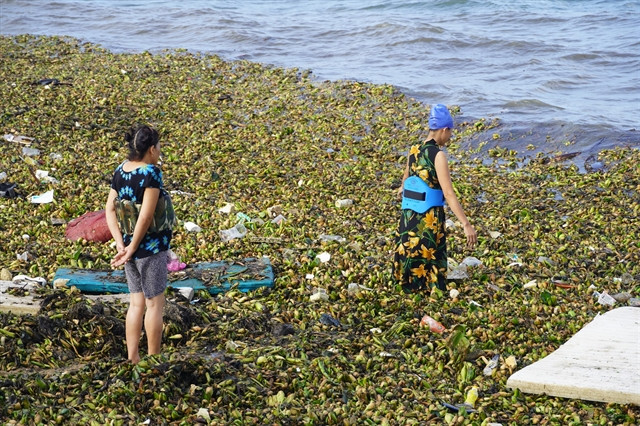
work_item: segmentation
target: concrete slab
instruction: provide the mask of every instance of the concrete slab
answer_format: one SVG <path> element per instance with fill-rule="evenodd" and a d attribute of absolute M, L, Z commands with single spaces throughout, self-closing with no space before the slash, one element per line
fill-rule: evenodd
<path fill-rule="evenodd" d="M 523 393 L 540 394 L 568 398 L 612 403 L 640 405 L 640 308 L 630 307 L 621 307 L 598 316 L 585 326 L 568 341 L 548 356 L 518 371 L 509 377 L 506 386 L 512 389 L 519 388 Z"/>
<path fill-rule="evenodd" d="M 26 283 L 16 283 L 12 281 L 0 281 L 0 312 L 8 312 L 20 315 L 25 315 L 27 314 L 36 315 L 40 308 L 40 300 L 35 299 L 32 295 L 24 295 L 18 296 L 10 294 L 9 291 L 19 289 L 33 292 L 38 286 L 37 284 L 28 282 Z"/>

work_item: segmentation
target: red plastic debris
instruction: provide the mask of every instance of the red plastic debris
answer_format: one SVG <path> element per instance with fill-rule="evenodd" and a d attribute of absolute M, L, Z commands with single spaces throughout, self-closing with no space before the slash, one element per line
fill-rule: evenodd
<path fill-rule="evenodd" d="M 66 229 L 65 234 L 66 238 L 72 241 L 75 241 L 79 239 L 84 239 L 88 241 L 103 242 L 109 241 L 112 237 L 111 233 L 109 230 L 106 220 L 105 209 L 99 211 L 87 213 L 69 222 Z"/>
<path fill-rule="evenodd" d="M 420 322 L 421 327 L 422 326 L 429 326 L 430 330 L 433 332 L 437 333 L 441 333 L 445 331 L 445 327 L 440 323 L 431 317 L 427 315 L 424 315 Z"/>

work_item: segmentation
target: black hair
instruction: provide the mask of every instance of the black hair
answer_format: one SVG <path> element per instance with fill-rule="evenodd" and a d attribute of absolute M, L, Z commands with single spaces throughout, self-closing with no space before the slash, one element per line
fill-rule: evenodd
<path fill-rule="evenodd" d="M 129 161 L 141 160 L 144 156 L 150 147 L 157 145 L 159 138 L 158 131 L 146 125 L 137 125 L 130 128 L 125 135 L 125 139 L 128 143 L 129 154 L 128 157 Z"/>

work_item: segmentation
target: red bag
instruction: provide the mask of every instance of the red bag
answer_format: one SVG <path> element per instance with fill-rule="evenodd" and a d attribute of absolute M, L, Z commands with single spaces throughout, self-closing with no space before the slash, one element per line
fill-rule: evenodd
<path fill-rule="evenodd" d="M 87 213 L 69 222 L 65 234 L 66 238 L 72 241 L 75 241 L 82 238 L 88 241 L 105 242 L 109 241 L 112 237 L 111 233 L 108 227 L 106 219 L 105 211 L 104 209 L 99 211 Z"/>

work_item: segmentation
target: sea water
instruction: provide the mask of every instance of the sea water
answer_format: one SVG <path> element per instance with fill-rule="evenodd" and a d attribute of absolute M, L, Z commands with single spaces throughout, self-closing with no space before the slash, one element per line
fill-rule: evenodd
<path fill-rule="evenodd" d="M 59 0 L 48 2 L 37 0 L 1 0 L 0 5 L 0 33 L 10 35 L 23 33 L 73 36 L 118 52 L 157 51 L 180 48 L 218 55 L 227 60 L 244 59 L 277 66 L 310 70 L 315 78 L 323 80 L 347 79 L 380 84 L 391 84 L 425 104 L 442 103 L 461 106 L 462 119 L 499 118 L 501 125 L 496 131 L 509 134 L 520 147 L 547 136 L 567 145 L 566 151 L 592 151 L 613 146 L 638 145 L 640 124 L 640 0 L 441 0 L 419 1 L 382 0 L 366 1 L 344 0 L 244 0 L 240 1 L 206 0 L 177 1 L 169 0 Z"/>

